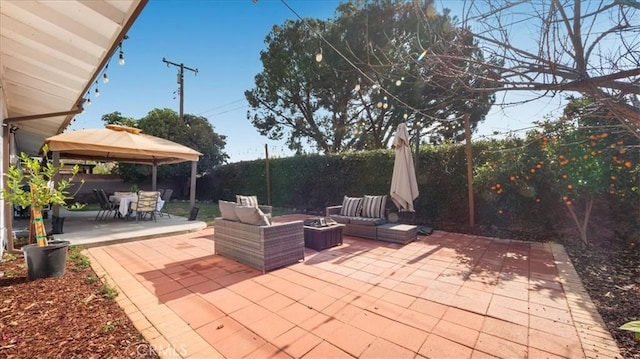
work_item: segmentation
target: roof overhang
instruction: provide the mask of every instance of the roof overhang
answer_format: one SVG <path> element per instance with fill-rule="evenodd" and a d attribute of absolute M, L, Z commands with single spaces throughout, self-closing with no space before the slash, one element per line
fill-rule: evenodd
<path fill-rule="evenodd" d="M 38 154 L 46 138 L 63 132 L 77 113 L 81 112 L 85 94 L 117 49 L 129 30 L 149 0 L 117 0 L 95 1 L 70 0 L 60 1 L 3 0 L 0 3 L 0 88 L 5 102 L 6 116 L 3 122 L 17 127 L 16 140 L 19 152 Z"/>

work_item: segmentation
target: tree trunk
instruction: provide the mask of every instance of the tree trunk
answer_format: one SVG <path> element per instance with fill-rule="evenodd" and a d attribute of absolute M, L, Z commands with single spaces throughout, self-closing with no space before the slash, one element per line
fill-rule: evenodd
<path fill-rule="evenodd" d="M 584 213 L 582 221 L 578 216 L 572 204 L 567 204 L 567 208 L 579 231 L 581 241 L 584 245 L 588 245 L 589 243 L 587 232 L 590 215 L 593 205 L 594 201 L 594 197 L 588 197 L 585 203 L 585 208 Z"/>

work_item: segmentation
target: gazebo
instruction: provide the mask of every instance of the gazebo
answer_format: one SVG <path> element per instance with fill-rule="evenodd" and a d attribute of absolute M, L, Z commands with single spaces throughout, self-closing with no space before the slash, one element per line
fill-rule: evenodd
<path fill-rule="evenodd" d="M 71 159 L 92 160 L 102 162 L 119 162 L 152 165 L 152 190 L 157 190 L 157 165 L 170 164 L 191 161 L 190 204 L 190 210 L 195 206 L 196 177 L 197 163 L 202 153 L 180 144 L 161 138 L 142 133 L 141 129 L 116 125 L 108 125 L 103 129 L 89 129 L 67 132 L 47 138 L 45 141 L 53 155 L 53 165 L 58 165 L 61 159 Z"/>

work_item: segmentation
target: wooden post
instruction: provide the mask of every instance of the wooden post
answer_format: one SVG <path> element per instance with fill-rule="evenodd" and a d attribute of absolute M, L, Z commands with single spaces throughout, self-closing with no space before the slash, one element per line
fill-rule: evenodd
<path fill-rule="evenodd" d="M 465 134 L 466 146 L 467 170 L 468 194 L 469 218 L 469 223 L 470 227 L 475 227 L 475 218 L 473 186 L 473 176 L 472 153 L 471 139 L 470 126 L 470 117 L 468 113 L 465 113 L 463 117 L 464 121 Z"/>
<path fill-rule="evenodd" d="M 270 177 L 269 158 L 268 147 L 266 143 L 265 145 L 266 171 L 266 176 L 267 196 L 267 205 L 271 205 L 270 183 Z"/>
<path fill-rule="evenodd" d="M 3 218 L 7 244 L 7 252 L 12 253 L 18 253 L 14 246 L 13 226 L 14 210 L 14 206 L 8 202 L 4 200 L 4 218 Z M 16 136 L 10 130 L 10 126 L 2 126 L 2 173 L 5 174 L 9 171 L 10 153 L 10 141 L 16 140 L 9 136 Z M 2 175 L 2 180 L 4 184 L 3 188 L 7 189 L 7 177 Z"/>

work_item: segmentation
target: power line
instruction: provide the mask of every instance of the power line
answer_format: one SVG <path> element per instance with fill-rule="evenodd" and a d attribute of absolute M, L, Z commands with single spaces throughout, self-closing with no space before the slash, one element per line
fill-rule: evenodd
<path fill-rule="evenodd" d="M 205 113 L 213 111 L 227 106 L 241 102 L 245 100 L 244 98 L 242 99 L 236 100 L 219 106 L 208 109 L 197 114 L 200 115 L 205 114 Z"/>

